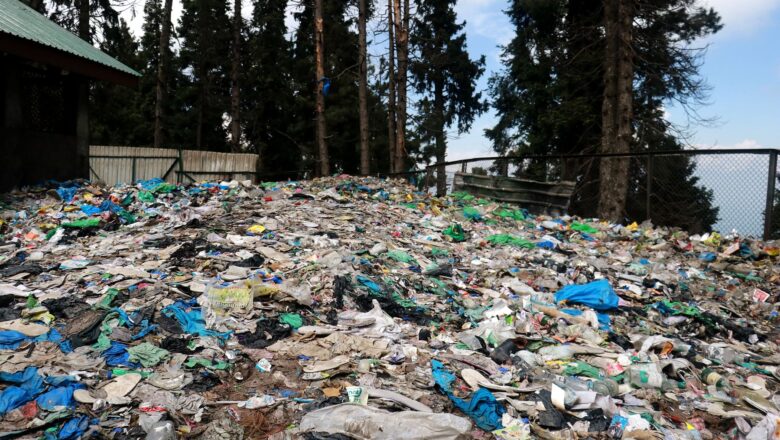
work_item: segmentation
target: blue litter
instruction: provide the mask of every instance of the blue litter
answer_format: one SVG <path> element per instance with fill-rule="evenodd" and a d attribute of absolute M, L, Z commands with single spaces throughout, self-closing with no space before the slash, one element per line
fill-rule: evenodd
<path fill-rule="evenodd" d="M 83 389 L 86 387 L 81 384 L 72 384 L 68 386 L 53 388 L 37 397 L 36 402 L 40 408 L 49 411 L 54 411 L 65 408 L 71 408 L 75 406 L 75 403 L 73 399 L 73 392 L 77 389 Z"/>
<path fill-rule="evenodd" d="M 433 377 L 437 385 L 452 401 L 456 407 L 473 419 L 479 428 L 488 431 L 492 431 L 503 428 L 501 419 L 506 410 L 487 389 L 481 388 L 472 394 L 469 400 L 462 399 L 455 396 L 452 391 L 452 384 L 456 379 L 455 375 L 451 372 L 445 369 L 442 363 L 436 360 L 431 360 Z"/>
<path fill-rule="evenodd" d="M 603 279 L 582 285 L 570 285 L 566 286 L 555 294 L 555 300 L 557 303 L 564 302 L 574 304 L 580 304 L 588 306 L 598 311 L 605 311 L 617 309 L 619 302 L 619 298 L 609 283 L 607 279 Z"/>
<path fill-rule="evenodd" d="M 715 253 L 711 252 L 703 252 L 699 255 L 699 259 L 705 262 L 712 262 L 716 260 L 717 256 Z"/>
<path fill-rule="evenodd" d="M 380 286 L 369 278 L 362 275 L 357 275 L 356 280 L 361 284 L 368 288 L 373 292 L 378 293 L 380 293 L 382 290 Z"/>
<path fill-rule="evenodd" d="M 159 178 L 151 178 L 153 179 L 144 180 L 140 180 L 137 182 L 140 186 L 141 184 L 142 189 L 149 191 L 154 189 L 155 188 L 160 184 L 164 182 L 163 179 Z"/>
<path fill-rule="evenodd" d="M 78 186 L 60 186 L 56 191 L 59 196 L 64 202 L 69 203 L 73 200 L 78 189 Z"/>
<path fill-rule="evenodd" d="M 99 420 L 95 418 L 91 419 L 87 416 L 79 416 L 71 419 L 64 423 L 55 436 L 48 433 L 46 435 L 46 440 L 76 440 L 82 437 L 83 434 L 88 430 L 90 425 L 94 425 L 99 423 Z"/>
<path fill-rule="evenodd" d="M 175 317 L 179 323 L 183 332 L 190 334 L 195 334 L 201 336 L 214 336 L 222 339 L 226 339 L 230 337 L 231 332 L 219 332 L 207 329 L 200 307 L 197 307 L 197 303 L 194 299 L 187 301 L 177 301 L 173 304 L 162 309 L 163 315 L 167 317 Z"/>
<path fill-rule="evenodd" d="M 11 373 L 0 372 L 0 382 L 15 384 L 7 387 L 0 393 L 0 415 L 4 415 L 8 412 L 24 405 L 35 398 L 39 394 L 44 390 L 43 380 L 38 374 L 38 368 L 30 366 L 21 372 Z"/>
<path fill-rule="evenodd" d="M 112 340 L 110 347 L 101 353 L 101 356 L 105 358 L 107 366 L 128 366 L 134 368 L 141 368 L 140 364 L 129 361 L 129 355 L 126 345 Z"/>
<path fill-rule="evenodd" d="M 24 343 L 31 342 L 53 342 L 58 343 L 63 340 L 60 334 L 56 329 L 51 329 L 48 333 L 35 337 L 29 337 L 17 331 L 11 330 L 6 330 L 0 331 L 0 349 L 5 350 L 15 350 Z"/>

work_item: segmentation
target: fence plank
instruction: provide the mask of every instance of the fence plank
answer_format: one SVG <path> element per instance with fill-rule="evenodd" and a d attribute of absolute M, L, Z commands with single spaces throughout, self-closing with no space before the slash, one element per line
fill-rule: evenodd
<path fill-rule="evenodd" d="M 90 165 L 93 171 L 90 175 L 91 180 L 99 180 L 107 184 L 112 185 L 123 183 L 131 183 L 132 173 L 132 158 L 136 156 L 136 179 L 148 179 L 163 176 L 179 156 L 178 149 L 160 149 L 145 147 L 107 146 L 90 146 Z M 182 169 L 190 174 L 197 180 L 228 180 L 232 178 L 239 180 L 250 179 L 254 180 L 254 172 L 259 156 L 255 154 L 224 153 L 195 150 L 182 150 Z M 166 180 L 176 184 L 178 167 L 175 167 L 174 172 L 170 173 Z M 253 171 L 247 174 L 232 174 L 237 171 Z"/>

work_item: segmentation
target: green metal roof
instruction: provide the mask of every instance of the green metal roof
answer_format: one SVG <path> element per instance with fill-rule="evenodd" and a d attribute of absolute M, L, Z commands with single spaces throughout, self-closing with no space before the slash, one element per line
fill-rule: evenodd
<path fill-rule="evenodd" d="M 134 76 L 141 76 L 136 71 L 106 54 L 67 30 L 59 26 L 41 14 L 26 5 L 19 0 L 0 0 L 0 32 L 56 49 Z"/>

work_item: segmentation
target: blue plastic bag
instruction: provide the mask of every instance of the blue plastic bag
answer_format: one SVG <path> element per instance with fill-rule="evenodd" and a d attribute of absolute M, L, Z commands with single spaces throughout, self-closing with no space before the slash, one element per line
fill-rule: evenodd
<path fill-rule="evenodd" d="M 607 279 L 603 279 L 582 285 L 570 285 L 566 286 L 555 294 L 555 300 L 557 303 L 564 302 L 574 304 L 580 304 L 588 306 L 598 311 L 606 311 L 618 309 L 619 298 L 609 283 Z"/>
<path fill-rule="evenodd" d="M 76 440 L 82 437 L 82 435 L 86 432 L 90 425 L 94 425 L 99 423 L 99 420 L 95 418 L 91 419 L 86 416 L 78 416 L 69 420 L 62 425 L 54 436 L 54 433 L 48 432 L 46 434 L 45 440 Z"/>
<path fill-rule="evenodd" d="M 81 384 L 72 384 L 67 386 L 52 388 L 47 391 L 36 398 L 36 402 L 40 408 L 49 411 L 54 411 L 63 408 L 71 408 L 75 406 L 75 403 L 73 399 L 73 392 L 77 389 L 82 389 L 86 387 Z"/>
<path fill-rule="evenodd" d="M 503 428 L 501 419 L 506 410 L 487 389 L 481 388 L 472 394 L 468 400 L 457 397 L 452 393 L 452 384 L 456 379 L 455 375 L 444 367 L 442 363 L 436 360 L 431 360 L 433 378 L 437 385 L 452 401 L 456 407 L 473 419 L 479 428 L 488 431 L 492 431 Z"/>
<path fill-rule="evenodd" d="M 219 332 L 207 329 L 205 321 L 202 316 L 201 308 L 197 307 L 197 303 L 194 299 L 187 301 L 177 301 L 173 304 L 162 309 L 162 314 L 167 317 L 175 317 L 179 323 L 183 332 L 200 336 L 214 336 L 222 339 L 226 339 L 230 337 L 231 332 Z"/>
<path fill-rule="evenodd" d="M 64 202 L 69 203 L 73 200 L 78 189 L 77 185 L 68 187 L 64 186 L 60 186 L 56 191 L 59 196 Z"/>
<path fill-rule="evenodd" d="M 140 364 L 129 361 L 129 355 L 126 345 L 112 340 L 110 347 L 101 353 L 101 356 L 105 358 L 107 366 L 128 366 L 134 368 L 141 368 Z"/>
<path fill-rule="evenodd" d="M 7 387 L 0 392 L 0 415 L 4 415 L 8 412 L 24 405 L 35 398 L 39 394 L 44 390 L 43 380 L 38 374 L 38 368 L 30 366 L 21 372 L 12 373 L 0 372 L 0 382 L 10 383 L 15 384 Z"/>

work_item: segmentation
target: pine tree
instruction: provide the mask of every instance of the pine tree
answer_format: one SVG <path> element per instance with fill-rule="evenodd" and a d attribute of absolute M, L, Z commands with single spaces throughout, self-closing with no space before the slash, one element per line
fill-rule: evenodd
<path fill-rule="evenodd" d="M 516 30 L 516 37 L 503 49 L 504 70 L 490 79 L 490 92 L 499 118 L 497 124 L 486 132 L 496 151 L 502 154 L 519 153 L 531 154 L 595 153 L 601 141 L 604 64 L 604 13 L 600 0 L 553 0 L 542 2 L 531 0 L 514 0 L 507 12 Z M 660 2 L 636 2 L 632 49 L 635 54 L 631 151 L 681 149 L 684 141 L 674 136 L 675 130 L 663 117 L 663 103 L 672 100 L 684 106 L 695 107 L 703 102 L 707 89 L 697 72 L 703 52 L 693 46 L 693 42 L 720 29 L 719 18 L 714 11 L 696 6 L 695 0 L 665 0 Z M 650 217 L 658 224 L 699 224 L 703 230 L 708 228 L 717 220 L 717 209 L 693 175 L 695 168 L 687 159 L 676 157 L 677 163 L 667 185 L 654 185 Z M 523 175 L 541 179 L 565 178 L 584 182 L 572 202 L 572 211 L 594 217 L 599 196 L 597 185 L 589 184 L 598 181 L 598 160 L 558 164 L 526 161 L 518 168 Z M 646 219 L 645 198 L 639 195 L 645 186 L 646 164 L 634 161 L 630 169 L 627 212 L 630 219 Z M 675 216 L 654 207 L 677 199 L 690 201 L 689 209 Z"/>
<path fill-rule="evenodd" d="M 156 83 L 155 88 L 155 106 L 154 147 L 161 148 L 164 138 L 165 112 L 168 102 L 168 97 L 169 81 L 171 66 L 171 30 L 172 0 L 164 0 L 164 4 L 161 15 L 159 15 L 159 42 L 157 56 L 159 63 L 157 67 Z"/>
<path fill-rule="evenodd" d="M 476 90 L 476 82 L 484 72 L 485 59 L 484 55 L 476 61 L 471 60 L 466 50 L 466 36 L 463 32 L 464 22 L 458 23 L 454 8 L 455 0 L 421 0 L 413 25 L 411 44 L 416 57 L 409 67 L 416 92 L 422 96 L 418 104 L 420 122 L 418 132 L 427 150 L 435 157 L 437 162 L 444 162 L 446 158 L 446 130 L 454 124 L 459 134 L 469 130 L 475 117 L 486 110 L 487 104 L 482 100 L 481 93 Z M 442 195 L 446 190 L 446 177 L 443 166 L 437 172 L 437 192 Z"/>
<path fill-rule="evenodd" d="M 330 84 L 325 97 L 328 151 L 331 172 L 355 174 L 359 172 L 360 159 L 359 150 L 360 142 L 358 92 L 357 84 L 359 59 L 358 36 L 354 30 L 356 23 L 349 9 L 355 4 L 350 0 L 328 0 L 323 3 L 323 21 L 325 46 L 324 59 L 324 75 Z M 315 145 L 314 105 L 315 75 L 313 28 L 313 2 L 308 0 L 303 3 L 303 9 L 294 15 L 299 25 L 294 37 L 293 60 L 293 80 L 295 103 L 297 117 L 291 129 L 297 142 L 303 149 L 303 169 L 315 169 L 314 162 L 317 156 Z M 373 114 L 372 103 L 376 100 L 369 96 L 369 112 Z"/>
<path fill-rule="evenodd" d="M 150 121 L 142 112 L 142 89 L 136 89 L 104 82 L 96 82 L 92 87 L 90 99 L 90 140 L 93 145 L 116 145 L 131 146 L 148 144 L 149 137 L 152 127 Z M 119 26 L 108 30 L 100 47 L 104 52 L 131 67 L 143 72 L 143 56 L 139 51 L 139 44 L 132 35 L 125 21 L 120 19 Z"/>
<path fill-rule="evenodd" d="M 247 54 L 242 60 L 246 73 L 243 84 L 241 105 L 242 119 L 245 137 L 259 157 L 259 171 L 265 178 L 274 179 L 297 177 L 302 170 L 302 163 L 305 152 L 301 146 L 293 123 L 299 119 L 310 115 L 303 116 L 297 113 L 294 94 L 292 68 L 292 45 L 286 38 L 285 10 L 288 0 L 255 0 L 252 19 L 247 35 Z"/>
<path fill-rule="evenodd" d="M 183 11 L 178 32 L 182 41 L 179 56 L 180 68 L 185 72 L 188 80 L 178 91 L 188 111 L 189 126 L 193 134 L 190 141 L 195 149 L 205 149 L 215 151 L 228 151 L 227 135 L 224 125 L 224 116 L 228 109 L 229 85 L 229 60 L 231 32 L 231 24 L 227 12 L 228 7 L 225 0 L 183 0 Z"/>

